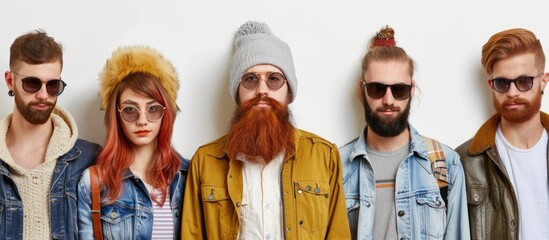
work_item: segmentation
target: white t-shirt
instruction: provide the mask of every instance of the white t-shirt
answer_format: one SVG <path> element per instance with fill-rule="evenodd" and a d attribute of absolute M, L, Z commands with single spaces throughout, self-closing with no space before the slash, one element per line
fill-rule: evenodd
<path fill-rule="evenodd" d="M 549 235 L 549 189 L 547 159 L 547 152 L 548 136 L 545 130 L 538 142 L 531 149 L 522 149 L 514 147 L 506 140 L 501 131 L 499 126 L 496 134 L 496 145 L 501 159 L 505 167 L 518 199 L 519 211 L 519 228 L 520 239 L 528 240 L 535 239 L 547 239 Z"/>

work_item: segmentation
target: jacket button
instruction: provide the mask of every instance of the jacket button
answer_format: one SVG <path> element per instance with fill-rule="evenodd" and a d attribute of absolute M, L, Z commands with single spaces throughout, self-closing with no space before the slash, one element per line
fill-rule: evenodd
<path fill-rule="evenodd" d="M 477 202 L 481 199 L 480 198 L 478 194 L 474 194 L 473 199 L 476 203 Z"/>
<path fill-rule="evenodd" d="M 436 206 L 441 206 L 441 202 L 442 201 L 438 200 L 435 202 Z"/>
<path fill-rule="evenodd" d="M 236 207 L 240 207 L 241 203 L 239 202 L 237 202 L 236 205 Z"/>
<path fill-rule="evenodd" d="M 111 212 L 110 217 L 113 218 L 117 218 L 117 213 L 115 212 Z"/>
<path fill-rule="evenodd" d="M 516 225 L 516 220 L 514 219 L 512 220 L 511 221 L 511 225 L 514 226 Z"/>
<path fill-rule="evenodd" d="M 176 212 L 176 217 L 180 217 L 181 216 L 181 212 Z"/>
<path fill-rule="evenodd" d="M 401 217 L 405 215 L 405 212 L 403 211 L 399 211 L 398 214 L 399 217 Z"/>
<path fill-rule="evenodd" d="M 302 194 L 302 190 L 298 190 L 298 194 Z"/>
<path fill-rule="evenodd" d="M 369 208 L 371 205 L 368 201 L 366 204 L 366 208 L 367 206 Z"/>
<path fill-rule="evenodd" d="M 311 187 L 310 186 L 306 186 L 305 190 L 306 189 L 308 191 L 312 190 L 311 189 Z"/>
<path fill-rule="evenodd" d="M 303 225 L 304 223 L 303 219 L 302 221 L 301 219 L 299 222 L 299 225 Z"/>

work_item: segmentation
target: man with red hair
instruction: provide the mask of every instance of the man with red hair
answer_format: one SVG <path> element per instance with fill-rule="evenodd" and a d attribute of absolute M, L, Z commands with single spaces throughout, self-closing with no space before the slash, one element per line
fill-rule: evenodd
<path fill-rule="evenodd" d="M 509 29 L 494 34 L 482 48 L 482 64 L 488 76 L 488 85 L 491 89 L 494 107 L 497 113 L 482 125 L 473 138 L 456 149 L 461 157 L 465 171 L 468 202 L 472 239 L 547 239 L 549 232 L 547 225 L 549 218 L 548 146 L 549 115 L 540 111 L 541 101 L 544 89 L 549 79 L 549 74 L 544 72 L 545 56 L 540 42 L 531 31 L 524 29 Z"/>
<path fill-rule="evenodd" d="M 182 239 L 350 239 L 342 182 L 342 168 L 337 146 L 314 134 L 295 128 L 292 123 L 288 105 L 296 98 L 297 82 L 290 50 L 287 44 L 271 34 L 269 27 L 265 24 L 257 22 L 246 22 L 237 32 L 235 40 L 236 51 L 233 57 L 230 74 L 230 93 L 238 105 L 228 134 L 199 148 L 192 159 L 185 192 L 182 231 Z"/>

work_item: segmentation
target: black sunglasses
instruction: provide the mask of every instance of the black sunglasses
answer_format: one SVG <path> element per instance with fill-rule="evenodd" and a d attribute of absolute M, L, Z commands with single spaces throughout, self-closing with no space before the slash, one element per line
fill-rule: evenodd
<path fill-rule="evenodd" d="M 22 79 L 22 86 L 24 91 L 28 93 L 36 93 L 41 89 L 44 84 L 40 78 L 32 76 L 27 77 L 23 77 L 19 74 L 15 72 L 9 71 Z M 60 79 L 52 79 L 45 82 L 46 90 L 49 95 L 55 97 L 60 95 L 64 90 L 67 84 Z"/>
<path fill-rule="evenodd" d="M 523 92 L 530 90 L 532 88 L 534 79 L 543 75 L 543 73 L 536 76 L 521 76 L 514 79 L 509 79 L 501 77 L 495 78 L 490 80 L 492 84 L 493 89 L 499 93 L 503 93 L 507 92 L 510 88 L 510 83 L 514 83 L 516 88 L 520 91 Z"/>
<path fill-rule="evenodd" d="M 376 82 L 368 83 L 362 81 L 368 95 L 370 97 L 374 99 L 379 99 L 384 97 L 388 88 L 391 88 L 391 92 L 393 96 L 396 100 L 405 100 L 409 98 L 411 94 L 411 84 L 395 84 L 389 85 Z"/>
<path fill-rule="evenodd" d="M 266 75 L 266 83 L 269 89 L 273 90 L 277 90 L 281 88 L 284 84 L 287 81 L 285 76 L 281 73 L 277 72 L 270 72 L 263 74 L 261 74 L 253 72 L 249 72 L 249 73 L 244 74 L 241 80 L 241 85 L 247 89 L 251 90 L 255 89 L 259 86 L 260 80 L 261 80 L 260 75 Z"/>

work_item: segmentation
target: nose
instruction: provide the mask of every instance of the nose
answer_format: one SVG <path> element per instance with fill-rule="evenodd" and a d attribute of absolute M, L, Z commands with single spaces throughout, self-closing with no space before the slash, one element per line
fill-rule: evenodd
<path fill-rule="evenodd" d="M 395 100 L 392 93 L 391 88 L 388 86 L 387 86 L 385 94 L 382 99 L 382 103 L 386 105 L 393 105 L 395 101 Z"/>
<path fill-rule="evenodd" d="M 139 117 L 136 123 L 139 126 L 145 126 L 147 125 L 149 121 L 146 116 L 146 111 L 140 111 L 139 113 Z"/>
<path fill-rule="evenodd" d="M 506 93 L 507 96 L 510 97 L 515 97 L 519 95 L 520 93 L 520 89 L 519 91 L 517 87 L 516 86 L 516 82 L 513 82 L 512 84 L 511 82 L 508 90 Z"/>
<path fill-rule="evenodd" d="M 256 90 L 257 95 L 260 96 L 267 96 L 270 89 L 268 87 L 266 79 L 262 78 L 261 77 L 258 84 L 259 84 Z"/>
<path fill-rule="evenodd" d="M 42 83 L 42 85 L 40 89 L 36 93 L 36 98 L 40 99 L 41 100 L 46 100 L 49 96 L 48 92 L 47 91 L 46 84 L 44 83 Z"/>

